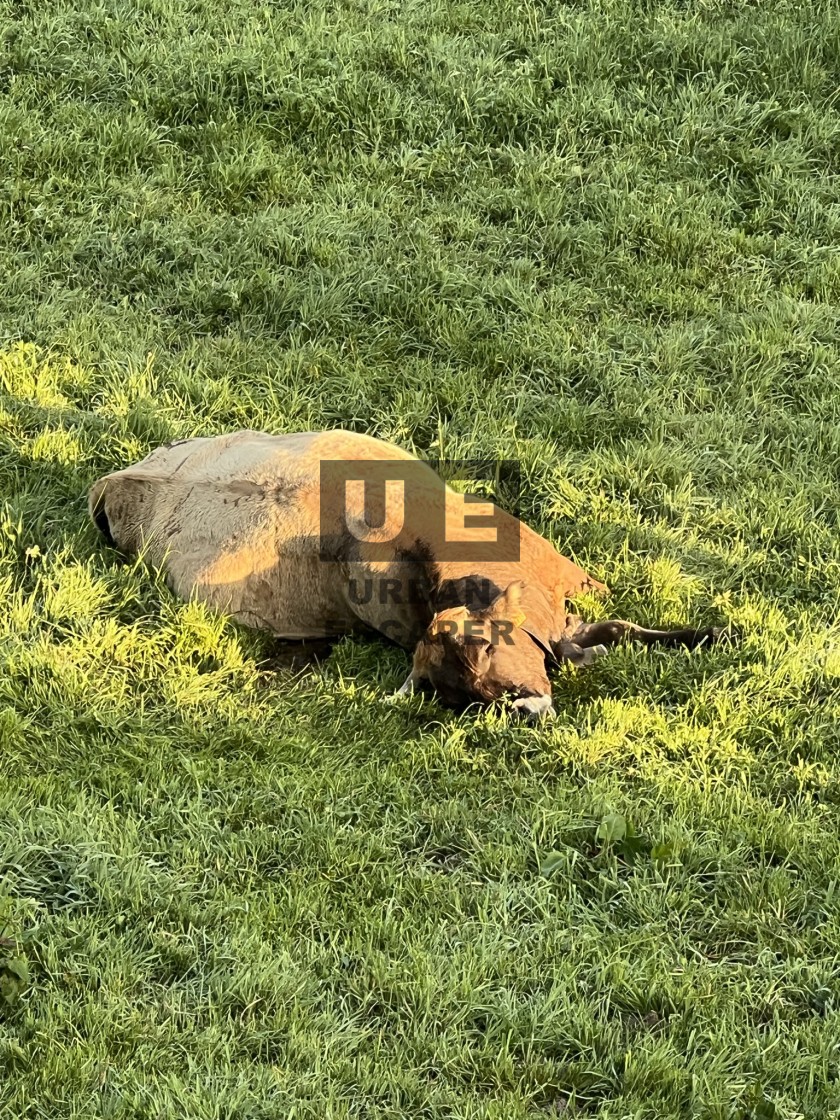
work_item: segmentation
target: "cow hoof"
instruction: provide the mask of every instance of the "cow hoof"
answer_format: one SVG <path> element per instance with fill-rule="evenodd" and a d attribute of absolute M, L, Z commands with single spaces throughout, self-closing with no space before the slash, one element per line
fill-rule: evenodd
<path fill-rule="evenodd" d="M 513 703 L 512 707 L 517 717 L 528 723 L 535 723 L 547 719 L 553 719 L 555 714 L 552 702 L 551 696 L 547 695 L 520 698 Z"/>
<path fill-rule="evenodd" d="M 599 644 L 588 648 L 584 652 L 583 666 L 588 666 L 592 664 L 601 657 L 606 655 L 609 651 L 607 645 Z"/>
<path fill-rule="evenodd" d="M 741 636 L 740 632 L 736 628 L 730 627 L 709 627 L 703 639 L 703 644 L 734 644 L 738 642 Z"/>
<path fill-rule="evenodd" d="M 721 642 L 727 645 L 734 645 L 740 641 L 741 634 L 737 626 L 711 626 L 709 630 L 709 642 Z"/>

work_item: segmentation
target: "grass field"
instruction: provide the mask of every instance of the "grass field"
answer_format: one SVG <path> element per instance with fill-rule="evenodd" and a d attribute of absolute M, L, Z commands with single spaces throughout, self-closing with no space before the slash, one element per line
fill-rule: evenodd
<path fill-rule="evenodd" d="M 840 459 L 840 8 L 826 0 L 752 3 L 318 0 L 284 5 L 233 0 L 0 0 L 0 1118 L 252 1120 L 615 1118 L 765 1120 L 840 1116 L 840 711 L 838 479 Z M 267 641 L 175 601 L 156 577 L 116 560 L 85 521 L 88 484 L 168 438 L 248 426 L 285 431 L 340 426 L 384 436 L 426 455 L 519 457 L 524 467 L 523 517 L 614 588 L 613 602 L 590 608 L 647 623 L 734 623 L 743 642 L 693 654 L 618 650 L 587 674 L 556 673 L 557 721 L 549 728 L 516 727 L 498 712 L 456 717 L 418 699 L 388 710 L 376 700 L 403 680 L 408 657 L 373 642 L 345 641 L 319 669 L 290 673 Z"/>

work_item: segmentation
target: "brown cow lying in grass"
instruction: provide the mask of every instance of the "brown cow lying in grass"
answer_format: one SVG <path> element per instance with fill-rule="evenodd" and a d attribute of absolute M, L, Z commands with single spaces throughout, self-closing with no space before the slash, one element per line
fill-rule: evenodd
<path fill-rule="evenodd" d="M 541 537 L 495 505 L 470 506 L 429 467 L 396 446 L 346 431 L 281 435 L 244 431 L 229 435 L 177 441 L 157 449 L 139 463 L 101 478 L 88 495 L 91 516 L 112 545 L 164 569 L 169 587 L 182 598 L 195 597 L 236 620 L 286 639 L 332 638 L 360 629 L 375 630 L 414 653 L 411 674 L 396 695 L 431 686 L 449 707 L 508 699 L 519 716 L 536 717 L 551 712 L 551 689 L 545 665 L 553 660 L 585 665 L 611 645 L 630 637 L 646 644 L 693 647 L 718 638 L 718 629 L 649 630 L 622 620 L 588 623 L 566 612 L 567 600 L 583 592 L 607 590 Z M 372 494 L 383 497 L 385 517 L 372 528 L 365 501 Z M 403 499 L 394 511 L 393 494 Z"/>

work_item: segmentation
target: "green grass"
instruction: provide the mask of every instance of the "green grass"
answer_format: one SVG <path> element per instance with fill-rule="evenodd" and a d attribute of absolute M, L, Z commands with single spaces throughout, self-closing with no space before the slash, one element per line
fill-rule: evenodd
<path fill-rule="evenodd" d="M 189 1120 L 533 1120 L 538 1117 L 730 1120 L 840 1117 L 840 531 L 839 8 L 825 0 L 751 3 L 323 0 L 284 5 L 233 0 L 0 0 L 0 959 L 0 1118 Z M 375 642 L 343 642 L 320 668 L 296 674 L 279 667 L 270 643 L 173 600 L 159 579 L 114 558 L 86 522 L 86 487 L 167 438 L 245 426 L 283 431 L 343 425 L 434 455 L 520 457 L 524 470 L 523 516 L 615 589 L 610 611 L 646 623 L 733 621 L 744 641 L 694 655 L 618 650 L 586 675 L 556 674 L 557 723 L 523 728 L 494 713 L 456 717 L 418 701 L 383 709 L 376 698 L 402 681 L 408 658 Z"/>

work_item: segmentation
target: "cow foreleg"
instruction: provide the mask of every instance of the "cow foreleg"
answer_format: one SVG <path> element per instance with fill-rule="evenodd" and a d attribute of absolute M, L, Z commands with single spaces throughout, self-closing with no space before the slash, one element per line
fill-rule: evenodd
<path fill-rule="evenodd" d="M 583 650 L 598 647 L 609 647 L 627 641 L 636 641 L 647 646 L 660 645 L 671 648 L 680 647 L 691 649 L 716 642 L 724 631 L 718 627 L 694 628 L 684 628 L 669 630 L 648 629 L 624 620 L 613 620 L 591 623 L 574 620 L 579 624 L 565 635 L 568 641 Z"/>
<path fill-rule="evenodd" d="M 404 696 L 413 694 L 416 684 L 420 682 L 421 677 L 412 669 L 405 681 L 397 691 L 382 698 L 383 703 L 394 703 Z"/>

